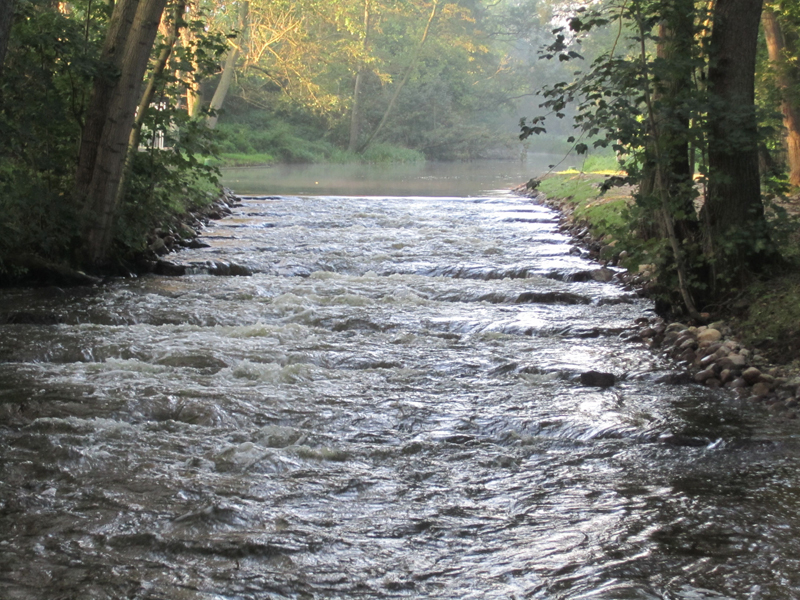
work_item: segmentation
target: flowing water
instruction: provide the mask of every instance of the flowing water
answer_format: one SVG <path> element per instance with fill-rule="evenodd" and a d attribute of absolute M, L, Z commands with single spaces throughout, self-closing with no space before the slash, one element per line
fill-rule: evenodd
<path fill-rule="evenodd" d="M 0 596 L 4 599 L 269 599 L 298 598 L 784 599 L 800 597 L 800 450 L 796 423 L 771 420 L 723 392 L 681 384 L 675 367 L 623 337 L 636 318 L 652 315 L 649 304 L 618 284 L 594 281 L 595 269 L 558 231 L 555 213 L 505 192 L 474 186 L 470 195 L 405 195 L 396 181 L 394 195 L 246 195 L 232 217 L 212 224 L 204 234 L 210 248 L 184 251 L 176 258 L 188 262 L 231 261 L 254 269 L 253 277 L 144 276 L 90 289 L 21 289 L 0 291 L 5 324 L 0 326 Z M 592 369 L 617 374 L 618 384 L 605 389 L 580 386 L 579 374 Z"/>

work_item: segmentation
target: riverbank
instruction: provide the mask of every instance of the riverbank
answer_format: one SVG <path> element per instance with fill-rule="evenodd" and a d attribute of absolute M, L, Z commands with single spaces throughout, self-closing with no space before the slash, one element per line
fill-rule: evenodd
<path fill-rule="evenodd" d="M 238 199 L 230 189 L 223 188 L 215 198 L 204 205 L 195 207 L 173 215 L 148 234 L 143 248 L 139 251 L 119 259 L 103 271 L 87 273 L 65 262 L 61 262 L 29 253 L 22 253 L 0 265 L 0 287 L 21 286 L 41 287 L 46 286 L 66 287 L 100 285 L 107 277 L 132 276 L 148 273 L 167 274 L 184 274 L 171 266 L 174 264 L 163 257 L 185 248 L 195 248 L 208 246 L 198 239 L 204 227 L 212 220 L 221 219 L 231 214 L 231 209 L 238 204 Z M 217 274 L 237 274 L 221 266 L 210 265 L 209 269 Z"/>
<path fill-rule="evenodd" d="M 756 281 L 728 306 L 720 309 L 709 325 L 678 321 L 668 321 L 661 317 L 642 318 L 627 335 L 630 341 L 647 344 L 654 352 L 666 355 L 682 364 L 694 382 L 712 388 L 724 388 L 764 406 L 767 411 L 782 418 L 797 419 L 800 405 L 800 297 L 800 274 L 787 274 L 768 281 Z M 587 256 L 611 266 L 625 265 L 626 251 L 618 248 L 611 234 L 612 228 L 622 222 L 623 212 L 632 200 L 632 188 L 617 188 L 611 193 L 600 195 L 599 184 L 606 178 L 603 174 L 564 172 L 549 175 L 541 180 L 533 179 L 513 191 L 552 208 L 562 215 L 560 229 L 571 237 Z M 647 296 L 649 274 L 645 266 L 638 271 L 621 273 L 622 280 Z"/>
<path fill-rule="evenodd" d="M 202 264 L 187 265 L 167 259 L 166 256 L 187 248 L 202 248 L 210 246 L 198 238 L 210 220 L 218 220 L 230 215 L 233 208 L 239 205 L 239 199 L 229 188 L 223 188 L 217 198 L 208 206 L 173 217 L 168 224 L 155 230 L 148 236 L 147 247 L 135 256 L 132 266 L 133 274 L 153 273 L 161 275 L 179 276 L 191 272 L 204 272 L 214 275 L 252 275 L 250 271 L 244 267 L 223 261 L 207 261 Z"/>

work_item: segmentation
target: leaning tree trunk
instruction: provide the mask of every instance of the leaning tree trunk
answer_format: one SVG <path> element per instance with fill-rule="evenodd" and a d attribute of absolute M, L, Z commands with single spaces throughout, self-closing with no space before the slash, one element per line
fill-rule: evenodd
<path fill-rule="evenodd" d="M 800 104 L 793 92 L 800 83 L 797 76 L 797 72 L 788 62 L 785 53 L 786 46 L 782 31 L 775 14 L 771 9 L 767 8 L 762 15 L 762 22 L 768 49 L 769 58 L 775 69 L 776 81 L 781 97 L 781 110 L 783 117 L 783 124 L 786 130 L 785 134 L 787 150 L 787 161 L 789 169 L 789 180 L 792 185 L 800 187 Z"/>
<path fill-rule="evenodd" d="M 206 120 L 207 128 L 214 129 L 218 121 L 218 111 L 222 108 L 234 76 L 237 61 L 244 41 L 243 38 L 246 33 L 248 19 L 249 3 L 246 1 L 241 3 L 239 17 L 240 35 L 242 39 L 238 40 L 238 45 L 232 48 L 229 52 L 223 67 L 221 77 L 211 101 L 210 106 L 211 113 Z"/>
<path fill-rule="evenodd" d="M 361 90 L 367 70 L 365 62 L 363 60 L 356 75 L 353 96 L 353 104 L 351 112 L 348 152 L 356 152 L 358 145 L 358 139 L 360 131 L 361 107 L 361 98 L 362 94 Z M 370 33 L 371 5 L 370 0 L 365 0 L 364 17 L 365 36 L 363 42 L 363 51 L 366 56 L 368 50 Z"/>
<path fill-rule="evenodd" d="M 163 43 L 161 51 L 157 59 L 136 111 L 134 123 L 129 142 L 129 152 L 137 150 L 140 141 L 141 132 L 147 110 L 153 100 L 157 86 L 161 83 L 164 72 L 180 33 L 181 28 L 185 25 L 184 14 L 187 0 L 178 0 L 173 11 L 169 28 Z"/>
<path fill-rule="evenodd" d="M 95 80 L 82 136 L 76 179 L 76 192 L 83 203 L 83 262 L 89 267 L 98 267 L 108 263 L 116 208 L 117 190 L 120 182 L 142 83 L 166 0 L 118 0 L 114 8 L 100 58 L 109 67 Z M 109 75 L 116 71 L 116 76 Z"/>
<path fill-rule="evenodd" d="M 170 25 L 164 39 L 163 46 L 155 63 L 136 110 L 134 122 L 129 138 L 127 154 L 121 178 L 117 190 L 116 205 L 120 204 L 126 192 L 133 168 L 135 154 L 138 150 L 140 142 L 142 129 L 147 112 L 154 98 L 157 86 L 161 83 L 168 62 L 180 33 L 181 28 L 185 25 L 184 14 L 186 6 L 186 0 L 177 0 L 171 18 Z"/>
<path fill-rule="evenodd" d="M 764 236 L 764 207 L 761 199 L 758 150 L 758 132 L 754 100 L 756 49 L 763 0 L 717 0 L 710 45 L 710 64 L 708 76 L 708 87 L 710 99 L 708 164 L 709 168 L 708 192 L 701 214 L 704 231 L 704 251 L 717 269 L 717 274 L 733 280 L 747 265 L 757 267 L 758 254 L 754 251 L 757 236 Z"/>

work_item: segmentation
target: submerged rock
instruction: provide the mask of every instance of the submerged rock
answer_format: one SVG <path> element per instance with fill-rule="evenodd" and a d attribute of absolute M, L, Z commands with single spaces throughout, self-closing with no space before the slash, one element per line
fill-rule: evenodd
<path fill-rule="evenodd" d="M 616 382 L 615 374 L 596 371 L 592 371 L 585 372 L 580 375 L 580 381 L 582 385 L 590 387 L 599 387 L 604 388 L 613 386 Z"/>
<path fill-rule="evenodd" d="M 573 282 L 586 282 L 590 281 L 609 282 L 613 280 L 615 273 L 613 270 L 604 267 L 602 268 L 575 272 L 566 276 L 563 280 Z"/>
<path fill-rule="evenodd" d="M 26 311 L 18 311 L 4 314 L 0 313 L 0 324 L 14 324 L 37 325 L 53 325 L 62 323 L 63 321 L 58 315 L 51 313 L 39 314 Z"/>
<path fill-rule="evenodd" d="M 94 286 L 102 283 L 103 279 L 88 274 L 62 263 L 53 262 L 34 255 L 23 254 L 6 264 L 6 271 L 0 273 L 0 285 L 22 282 L 26 285 L 70 287 L 83 286 Z"/>
<path fill-rule="evenodd" d="M 665 444 L 682 447 L 701 447 L 709 445 L 711 443 L 709 439 L 689 436 L 681 434 L 668 433 L 659 436 L 658 441 Z"/>
<path fill-rule="evenodd" d="M 250 268 L 235 263 L 231 263 L 224 261 L 214 261 L 192 262 L 186 264 L 163 260 L 159 260 L 156 264 L 153 272 L 159 275 L 174 276 L 180 276 L 188 274 L 206 274 L 218 276 L 250 276 L 254 273 Z"/>
<path fill-rule="evenodd" d="M 184 265 L 164 260 L 158 260 L 155 266 L 154 273 L 159 275 L 172 276 L 181 276 L 185 274 L 187 267 Z"/>

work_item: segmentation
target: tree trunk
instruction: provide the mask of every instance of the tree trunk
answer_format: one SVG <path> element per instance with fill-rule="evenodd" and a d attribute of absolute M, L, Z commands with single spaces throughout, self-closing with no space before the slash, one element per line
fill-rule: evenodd
<path fill-rule="evenodd" d="M 400 92 L 409 78 L 416 65 L 421 50 L 428 36 L 430 28 L 434 20 L 438 6 L 438 0 L 434 0 L 429 18 L 420 41 L 414 51 L 411 61 L 408 66 L 402 80 L 398 83 L 380 122 L 359 150 L 359 153 L 363 153 L 368 147 L 384 126 L 393 108 L 395 102 Z"/>
<path fill-rule="evenodd" d="M 160 82 L 175 44 L 179 36 L 180 30 L 185 24 L 184 15 L 187 0 L 178 0 L 173 12 L 169 29 L 164 40 L 164 44 L 154 67 L 136 111 L 136 115 L 129 142 L 129 152 L 137 150 L 140 141 L 141 131 L 146 112 L 152 102 L 157 86 Z"/>
<path fill-rule="evenodd" d="M 358 140 L 360 129 L 361 88 L 366 72 L 364 68 L 360 68 L 356 75 L 354 88 L 353 101 L 351 112 L 348 152 L 356 152 L 358 148 Z"/>
<path fill-rule="evenodd" d="M 353 104 L 351 112 L 348 152 L 356 152 L 358 145 L 358 139 L 360 131 L 361 88 L 367 71 L 366 65 L 363 60 L 356 75 L 353 98 Z M 363 43 L 363 50 L 365 57 L 368 51 L 370 28 L 370 0 L 365 0 L 364 17 L 365 35 Z"/>
<path fill-rule="evenodd" d="M 137 107 L 133 126 L 129 137 L 128 148 L 122 175 L 117 189 L 115 205 L 119 205 L 124 197 L 129 178 L 132 171 L 135 154 L 138 150 L 141 137 L 141 131 L 146 113 L 152 102 L 157 86 L 160 82 L 170 56 L 180 33 L 180 29 L 185 25 L 184 14 L 186 6 L 186 0 L 178 0 L 173 11 L 170 25 L 165 38 L 163 47 L 157 59 L 150 77 Z"/>
<path fill-rule="evenodd" d="M 202 102 L 199 89 L 199 85 L 195 80 L 195 75 L 198 69 L 197 63 L 192 60 L 192 70 L 187 73 L 179 73 L 178 78 L 187 77 L 185 96 L 187 113 L 189 117 L 196 118 L 200 113 Z M 189 28 L 185 28 L 181 33 L 181 41 L 183 46 L 187 48 L 192 47 L 194 34 Z"/>
<path fill-rule="evenodd" d="M 240 49 L 243 44 L 243 38 L 246 32 L 249 7 L 249 2 L 245 1 L 240 4 L 239 25 L 241 38 L 238 45 L 232 48 L 229 52 L 222 70 L 221 77 L 211 101 L 210 106 L 212 114 L 208 116 L 206 123 L 210 129 L 215 129 L 218 119 L 218 111 L 222 108 L 234 76 L 237 61 L 240 53 Z"/>
<path fill-rule="evenodd" d="M 186 103 L 187 113 L 189 117 L 194 118 L 198 117 L 202 106 L 202 100 L 199 89 L 199 85 L 195 82 L 191 82 L 186 89 Z"/>
<path fill-rule="evenodd" d="M 662 68 L 653 75 L 653 89 L 652 100 L 654 113 L 650 130 L 651 143 L 646 149 L 647 160 L 644 166 L 639 193 L 643 196 L 649 195 L 660 196 L 659 179 L 666 185 L 675 231 L 680 241 L 697 238 L 699 230 L 693 202 L 694 196 L 692 177 L 693 169 L 689 155 L 689 118 L 681 109 L 685 103 L 685 96 L 692 88 L 692 76 L 693 18 L 694 0 L 678 0 L 671 5 L 660 26 L 657 47 L 657 54 Z M 667 237 L 667 228 L 662 219 L 658 235 L 663 238 Z M 656 176 L 659 167 L 663 171 L 664 177 L 660 178 Z"/>
<path fill-rule="evenodd" d="M 786 130 L 787 161 L 789 169 L 789 181 L 794 186 L 800 187 L 800 109 L 791 89 L 797 89 L 799 83 L 796 71 L 788 64 L 785 53 L 785 41 L 782 31 L 775 14 L 771 9 L 767 8 L 762 15 L 762 22 L 766 40 L 769 57 L 774 67 L 777 85 L 781 95 L 781 110 L 783 117 L 783 124 Z"/>
<path fill-rule="evenodd" d="M 692 201 L 694 196 L 688 150 L 689 118 L 679 110 L 685 101 L 685 94 L 691 83 L 691 63 L 693 36 L 693 0 L 678 0 L 662 15 L 657 52 L 661 60 L 654 65 L 652 94 L 646 86 L 643 94 L 647 108 L 649 141 L 646 149 L 649 159 L 644 170 L 638 200 L 658 200 L 659 210 L 654 210 L 660 231 L 659 236 L 669 242 L 677 280 L 677 289 L 690 316 L 696 320 L 702 320 L 690 288 L 689 273 L 693 264 L 691 255 L 687 261 L 685 242 L 697 239 L 697 221 Z M 639 21 L 641 50 L 640 54 L 644 71 L 648 72 L 645 27 L 640 17 Z M 687 245 L 690 252 L 694 245 Z"/>
<path fill-rule="evenodd" d="M 8 45 L 13 18 L 15 4 L 15 0 L 0 0 L 0 74 L 2 74 L 4 60 Z"/>
<path fill-rule="evenodd" d="M 121 178 L 142 82 L 166 0 L 119 0 L 114 7 L 101 56 L 108 69 L 95 79 L 82 136 L 76 178 L 76 192 L 83 203 L 83 262 L 91 267 L 103 266 L 108 261 L 116 209 L 117 190 Z"/>
<path fill-rule="evenodd" d="M 709 118 L 709 179 L 708 192 L 702 211 L 705 252 L 717 269 L 717 273 L 731 279 L 755 258 L 754 246 L 759 236 L 764 236 L 764 209 L 761 198 L 758 153 L 758 133 L 754 101 L 755 67 L 758 33 L 763 0 L 717 0 L 710 44 L 708 86 L 710 99 Z"/>

